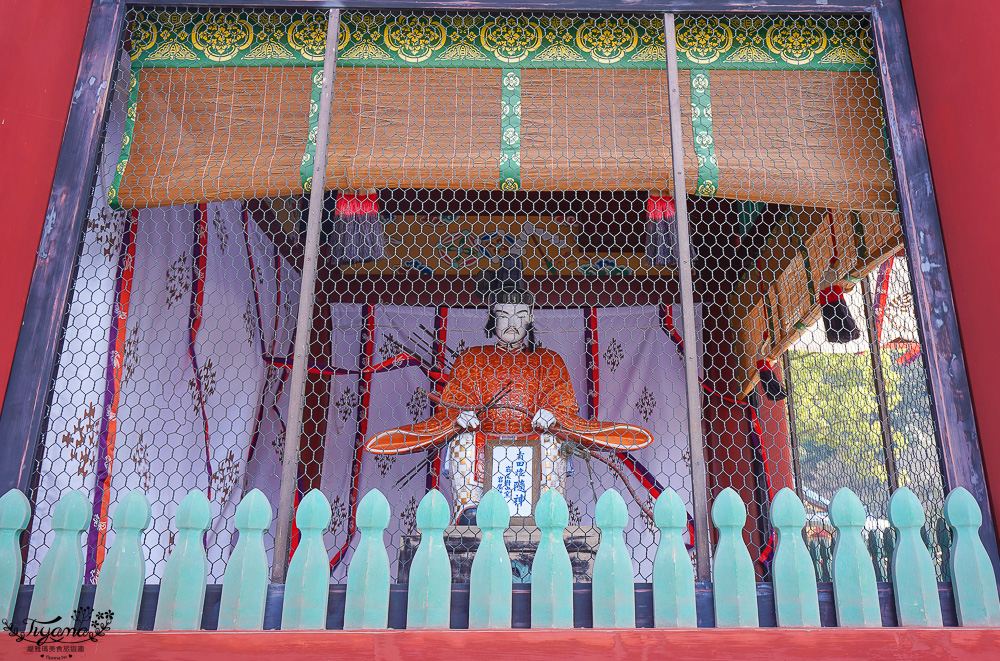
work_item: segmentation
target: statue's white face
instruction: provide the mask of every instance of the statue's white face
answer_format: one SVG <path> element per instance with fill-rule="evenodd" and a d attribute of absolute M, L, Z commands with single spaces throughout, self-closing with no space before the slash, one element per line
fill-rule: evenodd
<path fill-rule="evenodd" d="M 493 306 L 493 311 L 496 317 L 496 324 L 495 335 L 499 341 L 508 344 L 517 344 L 524 340 L 528 331 L 528 325 L 534 320 L 530 306 L 521 304 L 498 304 Z"/>

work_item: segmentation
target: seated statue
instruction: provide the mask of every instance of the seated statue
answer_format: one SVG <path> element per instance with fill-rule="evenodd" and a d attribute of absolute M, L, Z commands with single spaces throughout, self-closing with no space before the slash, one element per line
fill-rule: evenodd
<path fill-rule="evenodd" d="M 541 492 L 552 487 L 563 493 L 566 474 L 566 453 L 560 451 L 564 442 L 576 442 L 586 447 L 630 450 L 644 447 L 652 442 L 652 435 L 641 427 L 628 424 L 587 420 L 578 415 L 578 405 L 569 374 L 562 358 L 556 352 L 536 346 L 530 294 L 519 287 L 507 287 L 489 296 L 489 314 L 485 330 L 487 336 L 496 337 L 496 344 L 465 349 L 455 359 L 450 378 L 443 391 L 436 413 L 425 421 L 385 431 L 369 439 L 364 447 L 374 454 L 397 454 L 424 450 L 443 445 L 451 438 L 447 467 L 451 475 L 454 508 L 460 524 L 474 524 L 475 509 L 484 492 L 482 463 L 486 438 L 522 438 L 539 435 L 541 450 Z"/>

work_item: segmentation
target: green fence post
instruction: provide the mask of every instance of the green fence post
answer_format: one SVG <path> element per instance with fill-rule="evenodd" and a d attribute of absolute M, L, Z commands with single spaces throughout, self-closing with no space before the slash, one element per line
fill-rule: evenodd
<path fill-rule="evenodd" d="M 954 532 L 954 540 L 951 547 L 951 576 L 958 618 L 960 626 L 1000 627 L 1000 598 L 997 591 L 996 576 L 979 534 L 979 529 L 982 524 L 982 513 L 976 501 L 966 489 L 959 487 L 951 492 L 945 500 L 944 512 L 948 523 Z"/>
<path fill-rule="evenodd" d="M 311 489 L 301 500 L 295 513 L 295 523 L 300 532 L 299 543 L 289 564 L 285 586 L 281 626 L 281 630 L 296 630 L 325 629 L 330 589 L 330 559 L 322 536 L 331 521 L 332 509 L 326 496 L 317 489 Z"/>
<path fill-rule="evenodd" d="M 167 561 L 161 581 L 154 623 L 154 630 L 196 630 L 200 628 L 207 580 L 207 558 L 203 541 L 204 534 L 211 522 L 211 511 L 209 502 L 204 493 L 194 488 L 183 499 L 176 510 L 174 521 L 178 531 L 175 546 Z"/>
<path fill-rule="evenodd" d="M 143 491 L 133 490 L 123 496 L 115 508 L 112 519 L 115 538 L 101 566 L 93 606 L 94 612 L 110 611 L 114 614 L 111 625 L 115 631 L 131 631 L 136 629 L 143 587 L 145 582 L 145 553 L 141 541 L 143 533 L 150 525 L 151 511 L 149 502 Z"/>
<path fill-rule="evenodd" d="M 407 609 L 407 629 L 446 629 L 450 626 L 451 568 L 443 539 L 443 533 L 449 522 L 449 508 L 444 496 L 434 488 L 426 494 L 417 508 L 416 519 L 417 526 L 421 533 L 421 538 L 410 567 Z"/>
<path fill-rule="evenodd" d="M 820 619 L 816 576 L 812 560 L 803 540 L 802 533 L 806 520 L 804 508 L 794 491 L 786 487 L 780 490 L 773 499 L 771 507 L 771 522 L 776 531 L 777 541 L 772 571 L 772 579 L 778 627 L 820 627 Z"/>
<path fill-rule="evenodd" d="M 540 530 L 540 541 L 533 560 L 531 570 L 531 628 L 573 628 L 573 579 L 572 568 L 563 535 L 569 519 L 567 503 L 562 495 L 554 489 L 549 489 L 540 496 L 535 508 L 535 521 Z"/>
<path fill-rule="evenodd" d="M 757 627 L 759 623 L 757 606 L 755 573 L 753 563 L 742 535 L 742 530 L 747 518 L 746 506 L 734 488 L 727 487 L 716 498 L 711 511 L 713 522 L 719 533 L 717 546 L 712 568 L 716 625 L 720 627 Z"/>
<path fill-rule="evenodd" d="M 79 490 L 69 490 L 58 502 L 53 509 L 52 520 L 53 537 L 52 544 L 41 561 L 28 614 L 29 619 L 43 622 L 61 618 L 50 626 L 74 626 L 73 614 L 77 608 L 83 580 L 84 568 L 81 537 L 90 523 L 92 508 L 87 498 Z"/>
<path fill-rule="evenodd" d="M 925 520 L 923 509 L 914 493 L 905 486 L 894 491 L 889 503 L 889 519 L 898 534 L 891 562 L 891 571 L 894 588 L 899 626 L 943 626 L 936 574 L 928 549 L 921 538 L 919 531 Z"/>
<path fill-rule="evenodd" d="M 489 629 L 510 628 L 512 623 L 512 574 L 509 555 L 504 542 L 504 532 L 510 523 L 510 513 L 508 503 L 497 490 L 491 489 L 481 498 L 477 511 L 477 522 L 482 534 L 480 544 L 474 557 L 471 569 L 469 629 Z"/>
<path fill-rule="evenodd" d="M 390 521 L 391 513 L 388 501 L 378 489 L 371 489 L 359 502 L 356 519 L 360 535 L 359 545 L 353 556 L 348 571 L 344 629 L 348 630 L 357 629 L 386 629 L 388 625 L 388 608 L 390 588 L 389 562 L 384 540 L 384 532 Z"/>
<path fill-rule="evenodd" d="M 854 492 L 846 488 L 840 488 L 829 504 L 829 516 L 837 531 L 837 537 L 833 557 L 833 585 L 838 624 L 842 627 L 882 627 L 877 589 L 875 569 L 862 533 L 866 518 L 866 513 L 860 500 Z M 875 540 L 874 536 L 869 535 L 869 543 Z"/>
<path fill-rule="evenodd" d="M 268 566 L 263 538 L 264 531 L 270 527 L 273 511 L 265 495 L 258 489 L 253 489 L 242 498 L 235 512 L 234 525 L 239 533 L 238 541 L 228 561 L 223 577 L 218 630 L 262 630 L 268 580 Z"/>
<path fill-rule="evenodd" d="M 11 489 L 0 498 L 0 618 L 9 621 L 12 617 L 23 569 L 20 541 L 21 532 L 25 529 L 30 519 L 31 511 L 30 502 L 19 489 Z"/>
<path fill-rule="evenodd" d="M 659 628 L 696 627 L 697 623 L 693 568 L 690 556 L 684 544 L 682 536 L 687 527 L 687 513 L 682 501 L 673 489 L 668 488 L 657 498 L 653 511 L 655 523 L 661 534 L 653 566 L 654 625 Z"/>
<path fill-rule="evenodd" d="M 630 553 L 624 542 L 623 531 L 628 522 L 628 512 L 624 500 L 616 490 L 608 489 L 598 500 L 595 510 L 595 521 L 601 533 L 600 543 L 593 567 L 593 618 L 594 628 L 631 628 L 635 626 L 634 572 Z"/>

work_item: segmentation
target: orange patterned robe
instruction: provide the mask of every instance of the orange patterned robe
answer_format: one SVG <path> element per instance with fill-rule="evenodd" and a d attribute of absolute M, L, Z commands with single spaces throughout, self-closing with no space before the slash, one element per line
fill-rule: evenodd
<path fill-rule="evenodd" d="M 455 421 L 461 410 L 475 410 L 487 402 L 509 382 L 513 380 L 513 387 L 499 403 L 515 406 L 533 413 L 544 408 L 553 412 L 564 432 L 586 445 L 627 450 L 643 448 L 654 440 L 648 431 L 635 425 L 587 420 L 578 416 L 578 406 L 568 371 L 563 360 L 555 351 L 539 348 L 533 351 L 509 350 L 493 345 L 465 349 L 456 359 L 451 377 L 443 391 L 442 402 L 459 405 L 461 409 L 438 407 L 438 411 L 426 421 L 385 431 L 369 439 L 364 447 L 374 454 L 397 454 L 411 452 L 443 444 L 455 431 Z M 478 431 L 488 436 L 519 436 L 536 433 L 531 426 L 531 417 L 512 409 L 496 408 L 479 416 L 481 425 Z"/>

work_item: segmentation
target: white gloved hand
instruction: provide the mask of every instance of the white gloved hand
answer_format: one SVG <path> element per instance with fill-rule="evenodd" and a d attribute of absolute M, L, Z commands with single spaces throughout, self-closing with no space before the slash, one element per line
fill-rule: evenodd
<path fill-rule="evenodd" d="M 456 420 L 456 426 L 463 430 L 472 430 L 477 429 L 480 425 L 480 421 L 474 411 L 467 410 L 461 412 Z"/>
<path fill-rule="evenodd" d="M 558 422 L 554 414 L 550 411 L 546 409 L 539 409 L 533 417 L 532 420 L 532 427 L 537 430 L 543 432 L 552 430 L 558 423 Z"/>

